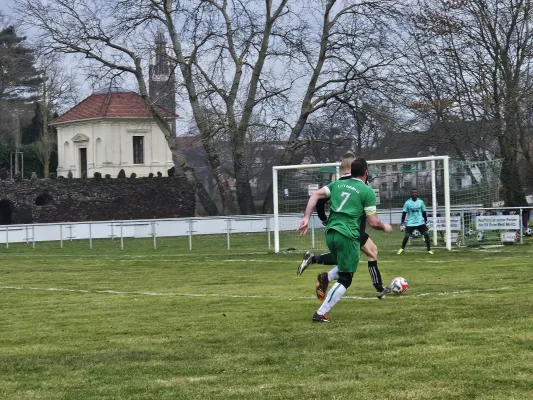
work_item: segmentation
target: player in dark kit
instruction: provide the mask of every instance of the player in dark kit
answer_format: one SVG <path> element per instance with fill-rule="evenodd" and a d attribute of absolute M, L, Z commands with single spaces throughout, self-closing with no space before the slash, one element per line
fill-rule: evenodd
<path fill-rule="evenodd" d="M 368 257 L 368 270 L 375 288 L 378 299 L 382 299 L 390 292 L 390 288 L 383 286 L 382 280 L 377 261 L 378 250 L 375 244 L 366 232 L 366 214 L 360 218 L 360 233 L 359 237 L 361 250 Z M 331 253 L 326 253 L 316 256 L 308 250 L 305 254 L 302 261 L 297 270 L 297 275 L 301 275 L 308 266 L 315 263 L 327 265 L 336 265 Z M 319 300 L 323 301 L 325 293 L 330 282 L 338 279 L 338 266 L 327 272 L 322 272 L 318 274 L 316 289 L 316 293 Z M 355 155 L 348 153 L 343 156 L 341 164 L 341 171 L 342 175 L 339 180 L 351 179 L 351 164 L 355 159 Z M 329 199 L 319 199 L 316 205 L 317 215 L 325 226 L 328 219 L 325 212 L 325 206 Z"/>

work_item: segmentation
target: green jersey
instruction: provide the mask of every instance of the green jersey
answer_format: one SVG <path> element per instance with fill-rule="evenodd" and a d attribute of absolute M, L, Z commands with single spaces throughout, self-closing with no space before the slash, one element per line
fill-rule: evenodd
<path fill-rule="evenodd" d="M 330 210 L 331 210 L 326 229 L 326 233 L 332 229 L 351 239 L 358 240 L 359 236 L 360 221 L 362 216 L 367 216 L 376 213 L 376 198 L 374 190 L 359 179 L 351 178 L 353 179 L 339 180 L 335 181 L 324 187 L 331 202 Z"/>

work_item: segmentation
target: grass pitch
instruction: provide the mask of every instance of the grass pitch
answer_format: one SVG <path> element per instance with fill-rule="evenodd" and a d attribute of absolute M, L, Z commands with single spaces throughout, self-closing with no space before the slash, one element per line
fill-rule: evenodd
<path fill-rule="evenodd" d="M 122 252 L 117 241 L 97 241 L 90 251 L 87 242 L 66 242 L 64 250 L 56 243 L 38 244 L 35 250 L 25 245 L 12 245 L 9 250 L 0 250 L 0 399 L 507 399 L 533 399 L 533 261 L 533 247 L 528 244 L 486 250 L 462 249 L 452 251 L 438 250 L 434 256 L 424 254 L 420 240 L 399 257 L 395 253 L 402 236 L 371 233 L 380 248 L 380 269 L 387 284 L 394 276 L 405 276 L 410 285 L 406 295 L 376 300 L 364 258 L 346 297 L 330 312 L 330 324 L 311 323 L 311 316 L 319 304 L 313 293 L 317 273 L 329 267 L 314 265 L 299 278 L 295 274 L 302 252 L 275 254 L 265 252 L 266 236 L 234 235 L 231 250 L 225 250 L 225 235 L 195 239 L 195 248 L 189 253 L 186 239 L 160 239 L 156 251 L 149 240 L 128 239 Z"/>

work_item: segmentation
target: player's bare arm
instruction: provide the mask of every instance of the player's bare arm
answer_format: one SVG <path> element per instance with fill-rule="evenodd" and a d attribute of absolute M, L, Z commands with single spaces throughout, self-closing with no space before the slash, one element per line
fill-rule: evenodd
<path fill-rule="evenodd" d="M 367 216 L 367 222 L 373 229 L 383 231 L 388 234 L 392 233 L 392 228 L 390 224 L 383 223 L 376 214 L 372 214 Z"/>
<path fill-rule="evenodd" d="M 309 220 L 311 216 L 312 212 L 316 205 L 319 199 L 324 199 L 328 198 L 328 193 L 324 187 L 313 193 L 310 197 L 303 217 L 298 228 L 299 233 L 300 231 L 300 236 L 306 234 L 308 230 L 309 224 Z"/>

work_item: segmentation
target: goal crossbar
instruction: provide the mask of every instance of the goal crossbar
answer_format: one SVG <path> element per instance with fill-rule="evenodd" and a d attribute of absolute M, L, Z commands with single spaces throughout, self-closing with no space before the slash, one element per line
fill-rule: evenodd
<path fill-rule="evenodd" d="M 432 164 L 432 192 L 433 216 L 436 217 L 437 213 L 435 181 L 436 183 L 435 170 L 435 161 L 442 161 L 443 165 L 445 224 L 445 244 L 447 249 L 451 251 L 451 218 L 449 156 L 431 156 L 427 157 L 417 157 L 396 159 L 376 160 L 367 160 L 369 165 L 380 164 L 405 163 L 430 161 Z M 296 170 L 317 168 L 336 167 L 337 180 L 339 177 L 339 172 L 340 162 L 333 163 L 311 164 L 307 164 L 280 166 L 273 166 L 273 189 L 274 227 L 274 247 L 275 253 L 279 253 L 280 248 L 279 237 L 279 201 L 278 178 L 278 171 L 287 170 Z M 434 239 L 436 240 L 437 232 L 435 228 L 434 233 Z"/>
<path fill-rule="evenodd" d="M 427 157 L 421 157 L 409 158 L 397 159 L 375 160 L 367 160 L 368 165 L 379 164 L 402 163 L 414 162 L 431 161 L 444 161 L 449 160 L 448 156 L 431 156 Z M 335 162 L 331 163 L 309 164 L 288 165 L 284 166 L 274 166 L 272 170 L 278 171 L 278 170 L 301 169 L 317 168 L 326 167 L 338 167 L 342 164 L 339 162 Z"/>

